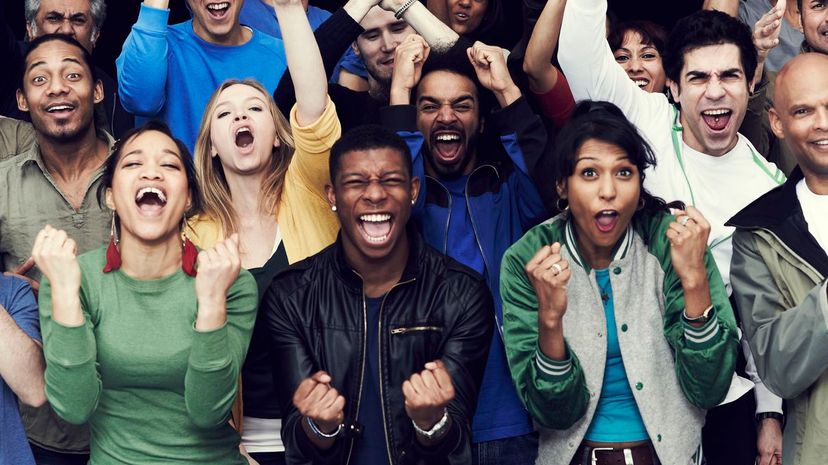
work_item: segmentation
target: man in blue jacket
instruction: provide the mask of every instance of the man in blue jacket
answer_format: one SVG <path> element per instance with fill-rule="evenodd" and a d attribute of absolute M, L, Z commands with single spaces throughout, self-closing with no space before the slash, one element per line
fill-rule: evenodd
<path fill-rule="evenodd" d="M 414 159 L 414 173 L 423 180 L 413 216 L 429 244 L 483 275 L 494 297 L 498 328 L 493 337 L 473 425 L 473 454 L 476 464 L 503 463 L 533 464 L 537 453 L 537 443 L 529 417 L 518 398 L 510 377 L 501 337 L 502 315 L 498 286 L 501 259 L 507 248 L 530 228 L 545 218 L 545 210 L 538 192 L 529 175 L 544 151 L 546 132 L 539 118 L 535 115 L 511 78 L 501 49 L 477 42 L 470 46 L 461 42 L 446 54 L 429 56 L 428 44 L 420 36 L 410 36 L 397 47 L 390 96 L 390 106 L 383 109 L 382 121 L 406 139 Z M 481 87 L 491 91 L 500 108 L 484 120 L 482 108 L 488 96 L 477 91 Z M 487 140 L 488 134 L 496 135 L 500 142 Z"/>

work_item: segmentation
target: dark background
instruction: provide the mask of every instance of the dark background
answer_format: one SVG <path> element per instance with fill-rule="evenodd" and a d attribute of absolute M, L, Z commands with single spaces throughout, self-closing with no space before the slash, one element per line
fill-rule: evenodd
<path fill-rule="evenodd" d="M 97 64 L 114 76 L 114 60 L 120 53 L 121 47 L 137 17 L 141 0 L 107 0 L 107 18 L 95 50 L 94 55 Z M 619 19 L 647 19 L 663 24 L 669 29 L 676 20 L 699 9 L 703 0 L 680 0 L 676 1 L 654 0 L 609 0 L 609 7 Z M 7 20 L 19 38 L 23 38 L 25 34 L 23 10 L 23 0 L 3 0 Z M 505 6 L 509 35 L 516 38 L 520 35 L 520 24 L 521 4 L 520 0 L 501 0 Z M 189 14 L 184 4 L 184 0 L 171 0 L 171 23 L 177 23 L 189 19 Z M 346 0 L 310 0 L 311 4 L 332 11 L 344 4 Z"/>

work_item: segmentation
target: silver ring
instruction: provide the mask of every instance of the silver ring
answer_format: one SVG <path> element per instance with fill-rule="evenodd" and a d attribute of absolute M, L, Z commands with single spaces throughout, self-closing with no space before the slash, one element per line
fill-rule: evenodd
<path fill-rule="evenodd" d="M 692 219 L 688 216 L 682 216 L 679 220 L 679 224 L 682 226 L 686 226 L 686 224 Z"/>
<path fill-rule="evenodd" d="M 554 273 L 556 276 L 562 272 L 563 270 L 559 263 L 556 263 L 551 266 L 551 269 L 555 270 L 555 273 Z"/>

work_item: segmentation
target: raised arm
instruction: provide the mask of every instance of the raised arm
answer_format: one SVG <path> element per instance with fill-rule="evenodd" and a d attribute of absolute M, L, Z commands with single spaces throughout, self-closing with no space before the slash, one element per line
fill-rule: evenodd
<path fill-rule="evenodd" d="M 167 39 L 167 23 L 169 15 L 168 4 L 170 0 L 145 0 L 141 5 L 138 19 L 123 46 L 122 52 L 116 60 L 118 91 L 124 108 L 131 113 L 143 116 L 154 116 L 161 111 L 165 103 L 165 98 L 169 51 Z"/>
<path fill-rule="evenodd" d="M 46 401 L 44 387 L 44 366 L 41 349 L 38 344 L 40 337 L 38 329 L 38 309 L 30 287 L 23 281 L 16 278 L 5 278 L 2 285 L 10 290 L 7 301 L 0 303 L 0 377 L 12 390 L 22 403 L 38 407 Z"/>
<path fill-rule="evenodd" d="M 668 104 L 663 94 L 651 94 L 637 87 L 616 62 L 604 35 L 606 20 L 607 0 L 568 0 L 564 13 L 560 35 L 558 56 L 561 69 L 566 77 L 576 101 L 587 100 L 602 100 L 611 102 L 620 108 L 628 119 L 641 130 L 648 122 L 664 113 Z"/>
<path fill-rule="evenodd" d="M 278 21 L 282 30 L 282 35 L 288 66 L 289 72 L 294 83 L 297 104 L 296 117 L 300 126 L 305 126 L 317 121 L 324 111 L 328 101 L 326 75 L 321 55 L 301 0 L 275 0 L 274 6 Z"/>
<path fill-rule="evenodd" d="M 530 89 L 536 93 L 544 93 L 552 89 L 560 76 L 560 72 L 551 62 L 558 43 L 566 0 L 548 0 L 535 26 L 526 49 L 523 65 L 523 69 L 529 78 Z"/>
<path fill-rule="evenodd" d="M 430 47 L 438 51 L 443 51 L 447 50 L 457 42 L 459 35 L 450 28 L 442 18 L 431 10 L 431 0 L 428 8 L 417 0 L 403 12 L 401 18 L 405 21 L 421 36 L 426 40 Z M 396 13 L 403 7 L 406 2 L 405 0 L 383 0 L 381 4 L 382 8 Z M 435 0 L 444 4 L 446 0 Z"/>
<path fill-rule="evenodd" d="M 54 410 L 66 421 L 77 424 L 85 423 L 97 407 L 103 386 L 97 364 L 97 348 L 91 322 L 81 295 L 81 271 L 76 256 L 76 243 L 63 232 L 47 226 L 36 235 L 32 255 L 43 276 L 39 293 L 39 302 L 45 357 L 47 361 L 45 376 L 46 394 Z"/>

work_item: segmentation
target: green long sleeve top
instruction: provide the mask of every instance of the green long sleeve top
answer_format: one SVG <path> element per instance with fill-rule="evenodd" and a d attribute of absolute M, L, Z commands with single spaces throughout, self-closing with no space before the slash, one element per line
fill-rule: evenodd
<path fill-rule="evenodd" d="M 79 256 L 82 279 L 80 298 L 85 320 L 82 326 L 68 327 L 52 321 L 51 288 L 44 277 L 39 293 L 40 315 L 46 361 L 46 394 L 55 411 L 66 420 L 73 423 L 89 422 L 91 429 L 91 464 L 247 464 L 238 451 L 239 436 L 228 423 L 229 413 L 237 392 L 237 379 L 247 350 L 255 319 L 257 300 L 257 287 L 251 275 L 244 269 L 227 293 L 227 324 L 215 330 L 202 332 L 193 329 L 198 308 L 194 279 L 181 271 L 157 280 L 143 281 L 132 279 L 119 270 L 104 274 L 105 247 Z"/>

